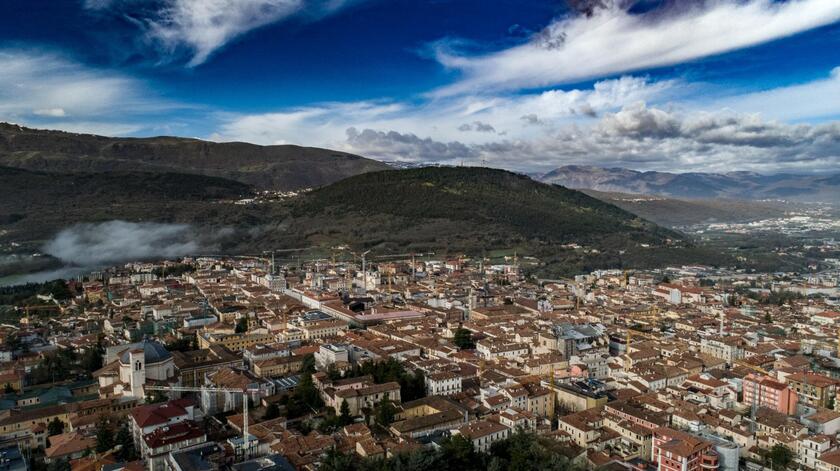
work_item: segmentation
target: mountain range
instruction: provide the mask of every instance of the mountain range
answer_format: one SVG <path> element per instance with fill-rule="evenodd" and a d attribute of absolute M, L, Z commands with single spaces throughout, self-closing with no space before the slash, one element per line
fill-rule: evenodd
<path fill-rule="evenodd" d="M 836 202 L 840 196 L 840 174 L 830 175 L 807 175 L 781 174 L 765 175 L 751 172 L 709 173 L 674 173 L 651 171 L 642 172 L 623 168 L 603 168 L 590 166 L 571 165 L 558 168 L 536 178 L 540 181 L 562 185 L 570 188 L 612 192 L 663 196 L 679 198 L 718 198 L 748 200 L 778 199 L 798 201 L 825 202 Z"/>
<path fill-rule="evenodd" d="M 696 196 L 735 195 L 737 182 L 750 182 L 755 196 L 764 177 L 753 174 L 672 174 L 586 167 L 564 167 L 537 179 L 507 171 L 474 167 L 427 167 L 400 169 L 355 155 L 323 149 L 288 146 L 260 146 L 243 143 L 215 143 L 175 137 L 139 138 L 114 138 L 26 128 L 0 123 L 0 186 L 5 192 L 0 204 L 0 254 L 39 252 L 60 231 L 81 223 L 134 222 L 188 225 L 197 233 L 225 234 L 211 237 L 213 253 L 252 254 L 271 248 L 306 247 L 323 255 L 332 246 L 345 245 L 374 250 L 382 254 L 424 250 L 478 255 L 486 251 L 513 249 L 538 257 L 544 274 L 578 273 L 601 267 L 639 267 L 686 263 L 732 264 L 732 257 L 697 246 L 680 233 L 663 227 L 710 220 L 756 216 L 755 207 L 741 201 L 721 206 L 659 197 L 638 197 L 594 191 L 588 188 Z M 802 195 L 807 190 L 805 177 L 784 176 L 774 180 L 776 193 L 798 184 Z M 262 190 L 286 191 L 310 188 L 294 197 L 252 199 Z M 781 209 L 767 205 L 760 214 L 777 215 Z M 819 188 L 830 188 L 833 180 L 824 178 Z M 586 188 L 589 194 L 568 187 Z"/>

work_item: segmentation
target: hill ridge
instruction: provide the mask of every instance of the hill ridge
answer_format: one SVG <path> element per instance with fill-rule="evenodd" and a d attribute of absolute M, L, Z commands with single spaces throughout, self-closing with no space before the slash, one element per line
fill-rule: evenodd
<path fill-rule="evenodd" d="M 291 145 L 262 146 L 243 142 L 214 142 L 197 139 L 168 136 L 148 137 L 110 137 L 61 131 L 35 129 L 8 123 L 0 123 L 0 165 L 31 170 L 65 173 L 132 171 L 190 173 L 231 179 L 263 189 L 278 190 L 292 190 L 322 186 L 356 174 L 390 168 L 386 164 L 350 153 L 322 148 Z"/>

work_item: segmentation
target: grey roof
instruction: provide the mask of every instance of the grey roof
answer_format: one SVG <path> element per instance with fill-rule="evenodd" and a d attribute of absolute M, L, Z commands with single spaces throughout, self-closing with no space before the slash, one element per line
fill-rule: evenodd
<path fill-rule="evenodd" d="M 599 324 L 579 324 L 561 323 L 554 326 L 555 335 L 559 338 L 566 339 L 585 340 L 589 338 L 598 337 L 605 333 L 605 328 Z"/>
<path fill-rule="evenodd" d="M 144 341 L 142 347 L 144 351 L 144 360 L 146 364 L 162 362 L 172 357 L 171 353 L 166 350 L 164 346 L 157 342 L 153 341 Z M 133 349 L 129 348 L 122 353 L 120 358 L 122 363 L 129 364 L 129 352 Z"/>
<path fill-rule="evenodd" d="M 293 471 L 295 468 L 282 456 L 278 454 L 272 454 L 266 456 L 241 463 L 233 465 L 232 468 L 236 471 Z"/>

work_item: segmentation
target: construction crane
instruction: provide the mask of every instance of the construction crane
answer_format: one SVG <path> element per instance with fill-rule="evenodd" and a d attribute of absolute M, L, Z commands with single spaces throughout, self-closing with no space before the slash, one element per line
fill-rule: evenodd
<path fill-rule="evenodd" d="M 152 390 L 157 391 L 182 392 L 202 392 L 206 391 L 218 393 L 239 394 L 243 395 L 243 420 L 242 437 L 243 461 L 249 459 L 250 444 L 252 440 L 249 439 L 248 426 L 249 419 L 248 414 L 249 393 L 258 392 L 258 389 L 241 389 L 227 388 L 209 387 L 205 386 L 201 387 L 169 386 L 161 386 L 145 385 L 144 390 L 148 391 Z"/>

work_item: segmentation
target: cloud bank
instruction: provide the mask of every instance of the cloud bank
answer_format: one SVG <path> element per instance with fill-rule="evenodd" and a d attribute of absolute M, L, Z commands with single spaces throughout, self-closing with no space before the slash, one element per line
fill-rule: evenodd
<path fill-rule="evenodd" d="M 644 170 L 705 171 L 727 172 L 733 169 L 763 171 L 767 170 L 804 172 L 836 169 L 840 164 L 840 123 L 808 124 L 789 124 L 763 120 L 758 114 L 742 114 L 729 111 L 684 113 L 665 110 L 637 103 L 614 113 L 607 113 L 593 125 L 588 127 L 568 126 L 533 140 L 508 139 L 468 145 L 457 141 L 445 142 L 392 132 L 367 130 L 349 132 L 345 148 L 361 154 L 386 159 L 393 156 L 408 160 L 422 160 L 456 165 L 465 161 L 472 165 L 483 164 L 526 171 L 547 171 L 562 165 L 580 163 L 608 167 L 617 166 Z"/>
<path fill-rule="evenodd" d="M 461 80 L 437 90 L 435 96 L 469 93 L 475 90 L 511 90 L 551 86 L 685 62 L 760 44 L 840 21 L 840 3 L 835 0 L 791 0 L 784 2 L 769 0 L 723 0 L 692 2 L 669 2 L 667 6 L 642 14 L 630 12 L 627 1 L 605 0 L 601 2 L 579 2 L 581 14 L 559 18 L 525 44 L 486 55 L 474 56 L 460 54 L 445 42 L 439 43 L 436 52 L 437 60 L 446 67 L 460 71 L 463 76 Z"/>
<path fill-rule="evenodd" d="M 183 224 L 139 223 L 116 220 L 107 222 L 78 224 L 63 230 L 44 246 L 43 251 L 59 259 L 67 264 L 83 267 L 95 267 L 127 261 L 178 257 L 194 254 L 208 249 L 208 243 L 212 244 L 216 235 L 207 236 L 201 234 L 191 226 Z"/>

